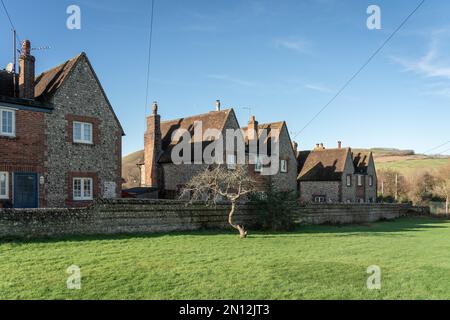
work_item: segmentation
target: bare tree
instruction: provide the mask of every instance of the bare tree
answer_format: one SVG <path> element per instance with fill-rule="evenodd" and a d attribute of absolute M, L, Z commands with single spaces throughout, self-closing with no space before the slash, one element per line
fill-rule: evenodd
<path fill-rule="evenodd" d="M 255 181 L 249 176 L 247 167 L 243 166 L 236 166 L 235 169 L 228 169 L 224 166 L 219 165 L 210 167 L 190 180 L 183 189 L 180 198 L 184 198 L 189 197 L 191 202 L 198 201 L 203 201 L 208 205 L 215 205 L 218 201 L 227 200 L 231 203 L 231 209 L 228 216 L 228 222 L 233 228 L 239 231 L 240 237 L 242 239 L 246 238 L 248 233 L 244 226 L 234 223 L 234 216 L 238 202 L 247 195 L 256 191 L 255 185 Z"/>

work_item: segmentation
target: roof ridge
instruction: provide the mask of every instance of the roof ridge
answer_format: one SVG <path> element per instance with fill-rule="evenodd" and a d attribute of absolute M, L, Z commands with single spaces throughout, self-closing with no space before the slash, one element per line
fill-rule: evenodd
<path fill-rule="evenodd" d="M 234 109 L 232 108 L 228 109 L 227 109 L 219 111 L 211 111 L 209 112 L 196 115 L 194 115 L 186 117 L 182 117 L 174 119 L 161 121 L 161 123 L 165 123 L 174 122 L 181 120 L 184 120 L 193 118 L 205 116 L 209 115 L 213 113 L 228 113 L 232 111 Z"/>
<path fill-rule="evenodd" d="M 65 66 L 66 65 L 71 61 L 78 60 L 81 56 L 86 55 L 85 52 L 81 52 L 81 53 L 77 55 L 72 58 L 67 60 L 52 68 L 48 69 L 47 70 L 42 72 L 36 77 L 35 76 L 35 80 L 37 79 L 44 74 L 48 73 Z"/>

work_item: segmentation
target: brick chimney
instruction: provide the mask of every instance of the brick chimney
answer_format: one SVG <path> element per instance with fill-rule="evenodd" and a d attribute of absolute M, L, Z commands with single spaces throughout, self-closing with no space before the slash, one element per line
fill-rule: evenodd
<path fill-rule="evenodd" d="M 162 141 L 160 123 L 160 116 L 158 113 L 158 107 L 157 102 L 154 102 L 152 108 L 152 115 L 147 118 L 147 130 L 144 137 L 144 152 L 145 182 L 142 184 L 147 187 L 158 187 L 158 159 L 162 151 Z"/>
<path fill-rule="evenodd" d="M 248 130 L 247 134 L 248 136 L 248 140 L 257 140 L 258 138 L 258 123 L 256 120 L 255 116 L 251 116 L 250 120 L 248 124 Z"/>
<path fill-rule="evenodd" d="M 216 111 L 221 111 L 221 101 L 220 100 L 216 100 Z"/>
<path fill-rule="evenodd" d="M 35 70 L 35 58 L 30 54 L 31 50 L 31 45 L 29 40 L 25 40 L 22 44 L 21 54 L 19 58 L 19 97 L 26 99 L 34 99 Z"/>
<path fill-rule="evenodd" d="M 338 149 L 342 149 L 342 141 L 338 141 Z"/>

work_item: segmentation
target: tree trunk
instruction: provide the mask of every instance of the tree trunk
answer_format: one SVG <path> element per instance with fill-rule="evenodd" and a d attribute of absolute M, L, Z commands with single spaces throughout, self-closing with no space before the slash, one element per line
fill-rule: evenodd
<path fill-rule="evenodd" d="M 446 198 L 446 214 L 448 217 L 449 213 L 449 206 L 450 198 L 448 195 Z"/>
<path fill-rule="evenodd" d="M 228 221 L 231 226 L 235 229 L 239 231 L 241 240 L 246 238 L 248 234 L 244 226 L 240 225 L 237 225 L 233 223 L 233 217 L 236 210 L 236 202 L 234 201 L 232 201 L 232 207 L 230 212 Z"/>

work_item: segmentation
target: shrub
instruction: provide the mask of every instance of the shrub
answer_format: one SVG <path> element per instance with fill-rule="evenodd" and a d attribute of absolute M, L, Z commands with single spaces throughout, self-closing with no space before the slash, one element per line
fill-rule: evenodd
<path fill-rule="evenodd" d="M 298 194 L 294 192 L 279 191 L 271 185 L 264 193 L 253 194 L 251 197 L 252 202 L 255 204 L 260 214 L 260 226 L 262 230 L 279 231 L 289 231 L 295 229 L 295 210 L 298 205 Z"/>

